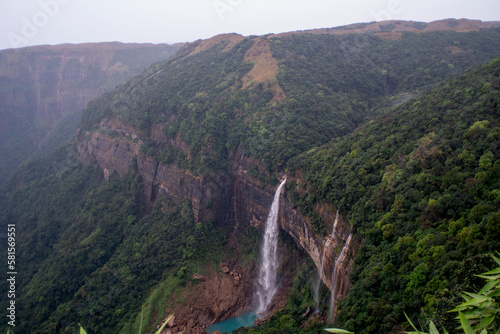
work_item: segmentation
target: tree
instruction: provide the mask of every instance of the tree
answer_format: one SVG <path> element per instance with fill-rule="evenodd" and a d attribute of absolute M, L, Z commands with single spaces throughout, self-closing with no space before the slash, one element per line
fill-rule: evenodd
<path fill-rule="evenodd" d="M 481 290 L 477 293 L 465 292 L 462 296 L 466 301 L 448 312 L 458 312 L 458 316 L 462 329 L 465 334 L 472 334 L 479 333 L 483 334 L 492 333 L 499 333 L 500 327 L 500 259 L 492 255 L 491 256 L 498 265 L 498 267 L 481 275 L 477 276 L 487 280 L 487 282 Z M 406 332 L 409 334 L 428 334 L 418 330 L 405 313 L 406 318 L 416 332 Z M 431 320 L 429 326 L 429 334 L 439 334 L 439 331 Z M 448 333 L 444 328 L 443 333 Z M 497 256 L 500 255 L 497 251 Z"/>

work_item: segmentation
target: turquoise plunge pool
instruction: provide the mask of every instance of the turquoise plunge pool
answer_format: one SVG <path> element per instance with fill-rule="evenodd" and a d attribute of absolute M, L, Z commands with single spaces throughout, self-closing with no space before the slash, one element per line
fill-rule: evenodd
<path fill-rule="evenodd" d="M 251 327 L 254 325 L 254 321 L 258 318 L 257 314 L 253 311 L 250 311 L 238 317 L 230 318 L 218 323 L 216 323 L 206 328 L 207 333 L 211 334 L 215 331 L 219 331 L 222 333 L 226 332 L 231 333 L 232 331 L 241 327 Z"/>

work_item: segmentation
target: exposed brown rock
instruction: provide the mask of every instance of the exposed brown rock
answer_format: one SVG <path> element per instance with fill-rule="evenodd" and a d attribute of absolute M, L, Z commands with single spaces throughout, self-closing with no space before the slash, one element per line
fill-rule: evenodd
<path fill-rule="evenodd" d="M 150 157 L 139 152 L 143 141 L 135 138 L 142 138 L 142 134 L 134 129 L 123 124 L 116 120 L 103 120 L 100 125 L 101 130 L 88 134 L 78 141 L 78 148 L 81 160 L 88 165 L 94 158 L 103 170 L 105 177 L 116 171 L 122 177 L 132 165 L 136 161 L 138 171 L 144 181 L 144 200 L 151 207 L 155 205 L 158 198 L 169 198 L 176 206 L 187 198 L 191 201 L 195 222 L 209 220 L 222 215 L 226 210 L 228 203 L 230 187 L 230 177 L 225 173 L 205 178 L 198 177 L 178 168 L 175 164 L 165 165 L 157 163 Z M 113 130 L 123 135 L 112 137 L 103 130 Z"/>
<path fill-rule="evenodd" d="M 189 295 L 185 295 L 182 304 L 167 310 L 168 314 L 175 313 L 177 326 L 173 331 L 185 327 L 191 333 L 203 333 L 204 328 L 213 323 L 241 314 L 250 309 L 255 271 L 254 263 L 243 268 L 239 267 L 237 234 L 250 225 L 263 230 L 276 189 L 262 184 L 248 175 L 247 170 L 253 166 L 263 169 L 259 162 L 245 157 L 237 152 L 231 155 L 233 166 L 231 173 L 222 173 L 203 178 L 180 169 L 174 164 L 164 165 L 154 161 L 140 152 L 143 134 L 114 120 L 103 120 L 100 125 L 101 130 L 85 135 L 78 143 L 79 156 L 86 164 L 94 159 L 107 176 L 116 171 L 120 175 L 124 175 L 135 160 L 137 169 L 144 181 L 145 197 L 152 207 L 159 199 L 168 198 L 176 205 L 187 199 L 191 201 L 195 221 L 201 221 L 214 218 L 226 222 L 230 228 L 229 246 L 235 251 L 236 259 L 227 259 L 221 264 L 218 272 L 210 271 L 196 284 L 188 287 Z M 288 200 L 286 194 L 281 194 L 279 224 L 312 259 L 318 268 L 321 264 L 321 254 L 328 239 L 323 281 L 332 290 L 333 266 L 351 230 L 350 224 L 340 216 L 338 226 L 333 236 L 318 235 L 313 232 L 308 218 L 301 215 Z M 340 266 L 337 285 L 338 297 L 346 296 L 349 286 L 348 276 L 359 242 L 352 242 L 346 258 Z M 284 306 L 287 299 L 287 289 L 291 286 L 292 278 L 287 278 L 270 305 L 270 313 Z M 330 231 L 336 216 L 336 209 L 326 204 L 318 204 L 314 207 Z M 182 143 L 166 142 L 157 128 L 153 133 L 154 140 L 160 145 L 178 145 L 182 148 Z M 110 137 L 105 130 L 113 130 L 122 135 Z M 209 201 L 211 206 L 207 208 Z"/>
<path fill-rule="evenodd" d="M 193 279 L 200 281 L 204 281 L 206 280 L 205 276 L 198 274 L 193 274 Z"/>
<path fill-rule="evenodd" d="M 172 308 L 167 308 L 166 313 L 176 315 L 176 321 L 175 326 L 172 326 L 173 332 L 180 332 L 182 328 L 186 327 L 186 333 L 205 333 L 205 328 L 216 322 L 224 320 L 230 317 L 237 316 L 249 310 L 252 296 L 252 282 L 243 280 L 239 281 L 235 281 L 232 276 L 211 270 L 209 270 L 205 276 L 206 280 L 195 284 L 189 283 L 188 287 L 184 291 L 182 303 L 176 305 Z M 243 270 L 250 272 L 253 267 L 249 267 Z M 168 300 L 167 305 L 172 304 Z M 173 302 L 176 297 L 172 297 Z"/>

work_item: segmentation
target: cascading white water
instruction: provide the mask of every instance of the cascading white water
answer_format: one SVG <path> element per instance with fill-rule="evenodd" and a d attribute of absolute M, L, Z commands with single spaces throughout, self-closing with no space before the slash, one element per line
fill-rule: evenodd
<path fill-rule="evenodd" d="M 334 222 L 334 226 L 333 227 L 331 236 L 333 237 L 337 227 L 338 223 L 338 216 L 339 212 L 337 209 L 335 218 Z"/>
<path fill-rule="evenodd" d="M 319 296 L 319 288 L 321 283 L 321 279 L 323 275 L 324 269 L 323 271 L 324 264 L 325 250 L 327 247 L 329 239 L 327 239 L 324 246 L 321 259 L 321 265 L 318 272 L 318 276 L 315 282 L 314 283 L 314 288 L 313 293 L 315 304 L 315 308 L 316 312 L 319 312 L 319 301 L 320 303 Z"/>
<path fill-rule="evenodd" d="M 254 299 L 256 306 L 256 311 L 259 315 L 265 313 L 269 304 L 277 289 L 277 270 L 279 265 L 279 261 L 277 257 L 277 246 L 279 231 L 278 223 L 279 203 L 281 190 L 287 180 L 285 179 L 278 188 L 275 194 L 273 201 L 266 223 L 263 244 L 261 250 L 261 260 L 258 280 L 254 295 Z"/>
<path fill-rule="evenodd" d="M 340 265 L 344 263 L 351 240 L 352 234 L 350 234 L 347 239 L 343 247 L 339 256 L 335 262 L 335 263 L 332 275 L 332 291 L 331 302 L 330 307 L 329 318 L 333 323 L 333 317 L 334 313 L 335 303 L 337 292 L 337 280 L 336 278 L 338 274 L 339 269 L 339 265 Z"/>
<path fill-rule="evenodd" d="M 325 252 L 334 236 L 338 222 L 338 209 L 336 215 L 334 222 L 333 228 L 330 237 L 327 237 L 327 238 L 324 245 L 321 258 L 321 264 L 318 273 L 318 277 L 314 283 L 314 288 L 313 292 L 315 304 L 315 308 L 318 313 L 319 309 L 319 289 L 321 281 L 324 271 L 324 266 Z"/>

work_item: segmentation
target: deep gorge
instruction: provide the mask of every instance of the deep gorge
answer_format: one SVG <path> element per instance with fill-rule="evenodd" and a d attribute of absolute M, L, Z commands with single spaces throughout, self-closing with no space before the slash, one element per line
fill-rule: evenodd
<path fill-rule="evenodd" d="M 81 323 L 89 333 L 121 333 L 154 332 L 171 313 L 176 317 L 165 331 L 202 333 L 208 325 L 254 310 L 253 295 L 259 270 L 259 251 L 267 219 L 279 185 L 286 178 L 279 201 L 277 292 L 255 327 L 236 330 L 238 334 L 323 332 L 326 326 L 340 327 L 359 334 L 394 333 L 410 327 L 404 314 L 421 322 L 430 319 L 450 332 L 457 326 L 448 311 L 457 305 L 464 291 L 478 291 L 483 282 L 475 275 L 487 272 L 493 263 L 487 254 L 499 248 L 500 227 L 500 93 L 500 30 L 496 23 L 449 19 L 430 24 L 396 21 L 391 24 L 368 23 L 330 29 L 260 36 L 222 35 L 184 45 L 173 57 L 160 61 L 133 78 L 87 103 L 77 129 L 71 130 L 68 143 L 20 166 L 0 189 L 1 225 L 16 224 L 19 260 L 19 333 L 74 333 Z M 34 134 L 25 130 L 26 139 Z"/>
<path fill-rule="evenodd" d="M 207 177 L 193 176 L 187 171 L 180 169 L 173 164 L 165 166 L 140 152 L 141 140 L 134 142 L 134 138 L 140 138 L 141 134 L 116 120 L 103 120 L 99 129 L 91 133 L 87 133 L 78 142 L 79 157 L 85 165 L 95 161 L 102 170 L 106 177 L 115 172 L 122 176 L 136 163 L 138 172 L 145 181 L 144 196 L 149 208 L 167 198 L 177 205 L 186 199 L 190 201 L 196 222 L 213 219 L 223 221 L 230 233 L 230 242 L 237 243 L 236 236 L 250 225 L 262 231 L 274 196 L 273 186 L 265 185 L 248 175 L 248 169 L 259 166 L 257 161 L 246 158 L 240 154 L 235 154 L 231 157 L 232 167 L 230 173 L 220 173 Z M 321 255 L 327 236 L 313 232 L 308 218 L 300 214 L 285 194 L 280 204 L 279 225 L 312 260 L 319 269 L 321 265 Z M 333 271 L 336 259 L 339 255 L 339 245 L 343 245 L 351 230 L 349 222 L 340 216 L 337 229 L 325 253 L 323 282 L 332 292 Z M 347 251 L 347 256 L 340 269 L 337 279 L 337 297 L 341 298 L 347 295 L 349 288 L 348 275 L 359 246 L 359 239 Z M 236 315 L 250 306 L 252 297 L 252 284 L 256 277 L 248 277 L 246 281 L 246 301 L 234 300 L 240 304 L 229 306 L 226 314 L 221 314 L 222 318 L 213 318 L 213 322 Z M 337 212 L 335 208 L 326 204 L 318 204 L 315 208 L 325 225 L 332 229 Z M 157 128 L 152 136 L 158 145 L 175 145 L 182 148 L 182 143 L 168 141 L 162 134 L 161 128 Z M 213 310 L 205 309 L 206 314 L 215 314 Z M 110 136 L 110 131 L 121 135 Z M 214 295 L 215 300 L 224 296 Z"/>

